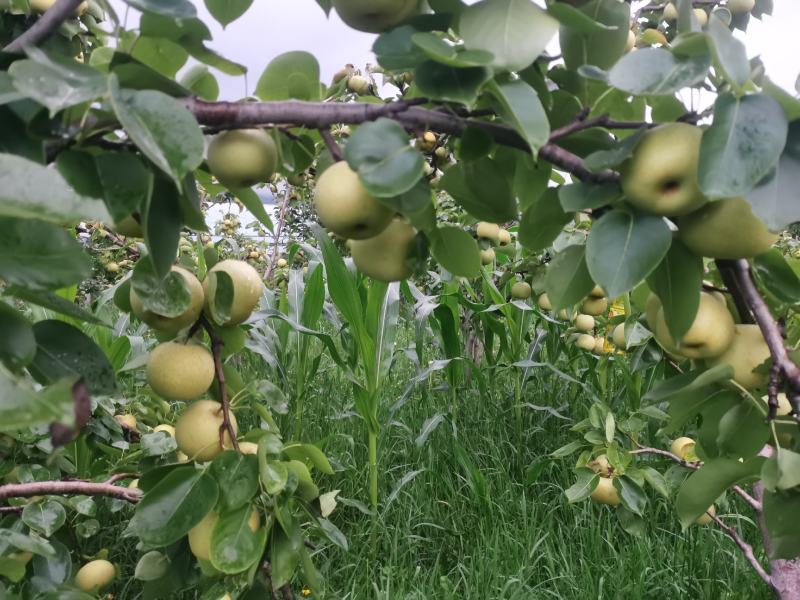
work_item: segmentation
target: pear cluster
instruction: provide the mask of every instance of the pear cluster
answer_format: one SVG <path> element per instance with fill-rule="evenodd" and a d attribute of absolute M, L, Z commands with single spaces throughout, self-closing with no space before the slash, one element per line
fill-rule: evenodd
<path fill-rule="evenodd" d="M 386 282 L 400 281 L 409 277 L 413 271 L 412 255 L 415 248 L 416 230 L 403 218 L 386 205 L 374 198 L 362 184 L 358 175 L 344 160 L 327 168 L 317 180 L 314 196 L 314 205 L 320 221 L 335 235 L 346 240 L 357 269 L 371 278 Z"/>
<path fill-rule="evenodd" d="M 702 128 L 685 123 L 670 123 L 655 127 L 644 134 L 637 144 L 632 155 L 621 168 L 622 186 L 627 202 L 641 210 L 672 219 L 678 228 L 678 237 L 691 251 L 699 256 L 716 259 L 737 259 L 750 258 L 767 251 L 778 239 L 752 211 L 749 203 L 743 198 L 708 199 L 699 188 L 698 173 Z"/>
<path fill-rule="evenodd" d="M 477 223 L 475 233 L 481 247 L 480 256 L 483 265 L 490 265 L 494 263 L 496 259 L 496 254 L 493 245 L 506 246 L 512 242 L 511 233 L 498 224 L 481 221 Z"/>
<path fill-rule="evenodd" d="M 572 320 L 572 340 L 577 347 L 589 352 L 600 354 L 607 353 L 607 341 L 604 335 L 596 335 L 595 332 L 597 324 L 596 317 L 604 316 L 608 312 L 609 302 L 604 290 L 596 284 L 588 295 L 577 305 L 577 310 L 569 311 L 565 309 L 560 310 L 557 316 L 564 321 Z M 547 294 L 543 293 L 538 298 L 537 303 L 540 309 L 548 312 L 552 310 L 552 305 Z"/>

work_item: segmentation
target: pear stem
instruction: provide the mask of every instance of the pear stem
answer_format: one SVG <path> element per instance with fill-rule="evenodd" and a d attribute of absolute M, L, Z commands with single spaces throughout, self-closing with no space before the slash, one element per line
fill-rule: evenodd
<path fill-rule="evenodd" d="M 225 434 L 227 433 L 235 450 L 239 452 L 239 446 L 234 428 L 230 418 L 230 405 L 222 362 L 221 356 L 221 352 L 224 342 L 216 333 L 205 315 L 201 314 L 198 322 L 207 332 L 211 341 L 211 347 L 215 370 L 215 374 L 219 387 L 220 402 L 222 406 L 223 421 L 220 426 L 219 435 L 220 448 L 225 449 Z"/>

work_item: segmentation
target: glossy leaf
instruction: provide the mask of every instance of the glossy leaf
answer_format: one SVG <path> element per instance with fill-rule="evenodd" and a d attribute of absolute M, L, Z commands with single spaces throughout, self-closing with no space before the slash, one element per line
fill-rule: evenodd
<path fill-rule="evenodd" d="M 481 266 L 479 248 L 473 237 L 461 228 L 450 226 L 443 226 L 431 233 L 431 253 L 441 266 L 454 275 L 465 277 L 474 277 L 479 273 Z"/>
<path fill-rule="evenodd" d="M 255 94 L 264 101 L 291 99 L 308 100 L 320 99 L 320 68 L 316 58 L 310 53 L 303 51 L 295 51 L 282 54 L 271 60 L 257 83 Z"/>
<path fill-rule="evenodd" d="M 477 100 L 480 89 L 491 77 L 491 72 L 485 67 L 457 67 L 445 65 L 435 61 L 427 60 L 420 64 L 415 71 L 415 82 L 421 94 L 432 99 L 448 102 L 453 102 L 472 106 Z"/>
<path fill-rule="evenodd" d="M 573 13 L 570 24 L 562 26 L 560 30 L 560 45 L 567 68 L 574 69 L 587 64 L 604 69 L 610 68 L 624 53 L 631 19 L 630 8 L 626 3 L 620 3 L 613 0 L 593 0 L 576 9 L 585 16 L 579 27 L 575 27 L 576 19 Z M 588 27 L 587 21 L 597 23 L 595 28 Z"/>
<path fill-rule="evenodd" d="M 647 279 L 648 285 L 661 301 L 667 326 L 673 339 L 680 340 L 689 329 L 694 321 L 699 305 L 703 274 L 703 263 L 702 258 L 693 254 L 683 243 L 676 239 L 672 243 L 667 253 L 654 271 Z"/>
<path fill-rule="evenodd" d="M 707 31 L 714 55 L 715 63 L 719 65 L 721 73 L 730 84 L 738 88 L 743 87 L 750 77 L 750 64 L 747 58 L 747 52 L 744 43 L 734 37 L 727 25 L 713 12 L 710 16 Z"/>
<path fill-rule="evenodd" d="M 69 424 L 74 418 L 72 389 L 76 378 L 68 378 L 37 392 L 28 386 L 27 382 L 11 378 L 4 370 L 0 369 L 0 431 L 11 432 L 32 426 L 50 423 L 55 421 Z"/>
<path fill-rule="evenodd" d="M 418 45 L 414 43 L 413 37 L 418 31 L 409 25 L 401 25 L 379 35 L 373 45 L 372 49 L 377 58 L 380 65 L 386 69 L 411 70 L 426 59 L 426 55 Z"/>
<path fill-rule="evenodd" d="M 594 283 L 587 267 L 586 260 L 586 247 L 582 245 L 570 245 L 556 255 L 548 267 L 545 278 L 544 286 L 554 310 L 570 307 L 578 303 L 592 290 Z"/>
<path fill-rule="evenodd" d="M 440 187 L 453 197 L 468 213 L 477 219 L 498 223 L 509 221 L 517 217 L 516 200 L 511 188 L 511 183 L 497 162 L 487 157 L 472 161 L 463 161 L 449 168 L 440 181 Z"/>
<path fill-rule="evenodd" d="M 795 559 L 800 553 L 800 521 L 797 517 L 797 512 L 800 508 L 800 494 L 796 490 L 787 492 L 772 492 L 768 490 L 764 492 L 763 503 L 764 515 L 766 526 L 769 532 L 771 547 L 770 557 L 780 559 Z"/>
<path fill-rule="evenodd" d="M 129 5 L 143 12 L 151 12 L 168 17 L 172 17 L 178 19 L 193 17 L 196 15 L 196 10 L 193 4 L 187 0 L 123 0 Z"/>
<path fill-rule="evenodd" d="M 43 500 L 26 505 L 22 513 L 22 519 L 24 523 L 34 530 L 39 532 L 46 537 L 50 537 L 55 532 L 63 526 L 66 521 L 66 512 L 64 508 L 60 503 L 53 500 Z"/>
<path fill-rule="evenodd" d="M 548 142 L 550 133 L 550 124 L 544 109 L 535 90 L 521 79 L 512 82 L 502 83 L 492 82 L 488 89 L 501 105 L 501 112 L 509 121 L 526 141 L 535 155 L 540 147 Z"/>
<path fill-rule="evenodd" d="M 541 195 L 523 214 L 520 220 L 518 234 L 520 243 L 531 251 L 541 251 L 550 246 L 563 229 L 566 224 L 572 220 L 572 214 L 564 211 L 558 199 L 558 188 L 550 188 Z"/>
<path fill-rule="evenodd" d="M 224 26 L 224 27 L 241 17 L 250 7 L 253 3 L 253 0 L 205 0 L 205 6 L 214 18 Z"/>
<path fill-rule="evenodd" d="M 258 490 L 258 463 L 255 456 L 247 455 L 232 451 L 226 451 L 217 456 L 212 463 L 210 471 L 212 476 L 216 479 L 220 492 L 220 505 L 223 511 L 232 511 L 249 504 Z"/>
<path fill-rule="evenodd" d="M 599 476 L 587 468 L 582 468 L 577 470 L 577 481 L 569 488 L 564 491 L 569 503 L 579 502 L 589 497 L 596 487 L 599 481 Z"/>
<path fill-rule="evenodd" d="M 696 85 L 704 80 L 710 66 L 710 57 L 703 54 L 684 58 L 677 57 L 668 51 L 660 48 L 644 48 L 626 55 L 615 64 L 608 74 L 608 81 L 612 86 L 634 95 L 670 95 L 683 88 Z"/>
<path fill-rule="evenodd" d="M 36 354 L 36 341 L 31 324 L 21 313 L 5 303 L 0 301 L 0 331 L 4 332 L 0 340 L 0 361 L 13 370 L 18 370 L 31 362 Z"/>
<path fill-rule="evenodd" d="M 567 185 L 563 185 L 558 188 L 558 199 L 564 211 L 575 212 L 590 209 L 596 209 L 613 203 L 621 198 L 621 193 L 619 187 L 613 184 L 592 184 L 584 182 L 578 182 Z"/>
<path fill-rule="evenodd" d="M 755 257 L 752 262 L 753 269 L 760 283 L 781 302 L 792 305 L 800 303 L 800 278 L 787 262 L 780 250 L 772 249 L 767 252 Z"/>
<path fill-rule="evenodd" d="M 212 531 L 210 544 L 211 548 L 210 555 L 211 564 L 218 570 L 224 573 L 231 574 L 239 573 L 247 569 L 260 558 L 264 550 L 267 532 L 263 527 L 253 533 L 248 523 L 253 507 L 249 504 L 240 508 L 220 515 Z"/>

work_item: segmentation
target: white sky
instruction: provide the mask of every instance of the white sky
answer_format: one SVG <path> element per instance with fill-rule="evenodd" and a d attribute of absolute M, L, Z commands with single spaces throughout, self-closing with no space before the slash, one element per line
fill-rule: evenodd
<path fill-rule="evenodd" d="M 323 82 L 329 83 L 334 73 L 349 62 L 362 69 L 369 62 L 376 62 L 370 50 L 375 36 L 350 29 L 342 23 L 333 10 L 329 20 L 315 0 L 256 0 L 246 14 L 223 30 L 210 15 L 201 1 L 194 0 L 199 16 L 211 29 L 214 39 L 211 46 L 226 57 L 249 66 L 247 85 L 244 78 L 235 78 L 216 73 L 222 91 L 221 98 L 231 100 L 239 99 L 252 92 L 262 72 L 272 58 L 287 51 L 305 50 L 316 56 L 320 64 Z M 794 93 L 794 85 L 800 71 L 800 0 L 774 0 L 773 17 L 766 17 L 763 22 L 752 18 L 746 36 L 738 36 L 746 41 L 749 58 L 760 55 L 772 80 L 785 89 Z M 121 0 L 111 0 L 123 17 L 126 7 Z M 131 9 L 127 25 L 132 26 L 136 19 L 136 11 Z M 476 0 L 468 0 L 469 5 Z"/>

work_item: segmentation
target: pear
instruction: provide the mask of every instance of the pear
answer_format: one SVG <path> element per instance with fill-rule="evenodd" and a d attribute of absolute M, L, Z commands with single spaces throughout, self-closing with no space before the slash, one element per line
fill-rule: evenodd
<path fill-rule="evenodd" d="M 662 309 L 662 304 L 657 295 L 651 292 L 646 300 L 645 311 L 645 320 L 651 332 L 654 332 L 658 321 L 657 320 L 658 312 Z"/>
<path fill-rule="evenodd" d="M 220 428 L 223 424 L 222 404 L 211 400 L 197 400 L 187 407 L 176 423 L 176 442 L 179 450 L 190 458 L 200 462 L 206 462 L 211 460 L 224 450 L 220 445 Z M 234 431 L 239 430 L 234 414 L 230 413 L 230 418 Z M 229 448 L 232 444 L 229 433 L 225 432 L 225 446 Z"/>
<path fill-rule="evenodd" d="M 150 355 L 146 371 L 148 383 L 157 394 L 165 398 L 176 400 L 191 400 L 198 397 L 208 391 L 214 379 L 215 369 L 213 358 L 208 349 L 201 345 L 191 343 L 183 344 L 171 341 L 158 345 Z"/>
<path fill-rule="evenodd" d="M 758 325 L 746 324 L 735 325 L 735 333 L 732 342 L 724 353 L 715 357 L 707 362 L 708 367 L 712 367 L 721 364 L 729 364 L 734 370 L 733 380 L 745 389 L 750 390 L 765 386 L 768 382 L 768 373 L 755 373 L 754 370 L 767 360 L 770 356 L 769 348 Z"/>
<path fill-rule="evenodd" d="M 614 487 L 612 478 L 600 476 L 596 488 L 590 493 L 590 498 L 596 502 L 613 506 L 619 505 L 621 501 L 617 489 Z"/>
<path fill-rule="evenodd" d="M 594 329 L 595 325 L 595 321 L 594 317 L 589 315 L 583 314 L 578 314 L 575 319 L 575 328 L 580 331 L 588 332 Z"/>
<path fill-rule="evenodd" d="M 543 292 L 538 298 L 537 303 L 540 309 L 548 311 L 552 310 L 552 305 L 547 294 Z"/>
<path fill-rule="evenodd" d="M 358 95 L 367 95 L 370 90 L 370 83 L 368 79 L 361 75 L 353 75 L 348 78 L 347 85 L 348 89 Z"/>
<path fill-rule="evenodd" d="M 636 41 L 636 35 L 632 30 L 628 30 L 628 35 L 626 40 L 625 51 L 626 53 L 631 51 L 634 49 Z"/>
<path fill-rule="evenodd" d="M 512 287 L 511 291 L 511 295 L 512 299 L 521 300 L 526 300 L 531 297 L 532 293 L 532 288 L 527 282 L 521 281 L 515 283 Z"/>
<path fill-rule="evenodd" d="M 752 11 L 755 6 L 756 0 L 728 0 L 724 6 L 733 14 L 739 14 L 748 13 Z"/>
<path fill-rule="evenodd" d="M 258 449 L 258 444 L 251 442 L 244 441 L 239 443 L 239 449 L 242 454 L 247 455 L 257 455 Z"/>
<path fill-rule="evenodd" d="M 160 424 L 153 429 L 153 432 L 165 432 L 170 436 L 174 438 L 176 433 L 175 427 L 171 425 L 167 424 Z"/>
<path fill-rule="evenodd" d="M 477 224 L 476 229 L 476 234 L 479 239 L 488 239 L 498 244 L 500 240 L 501 230 L 499 225 L 482 221 Z"/>
<path fill-rule="evenodd" d="M 115 415 L 114 418 L 124 429 L 126 428 L 136 432 L 137 428 L 137 421 L 136 417 L 132 414 L 123 414 L 119 415 Z"/>
<path fill-rule="evenodd" d="M 595 345 L 593 351 L 596 354 L 603 354 L 607 353 L 606 346 L 606 339 L 603 337 L 595 337 Z"/>
<path fill-rule="evenodd" d="M 586 298 L 581 305 L 581 312 L 587 315 L 594 316 L 599 316 L 605 314 L 608 309 L 608 300 L 604 297 L 599 298 L 590 296 L 591 297 Z"/>
<path fill-rule="evenodd" d="M 262 129 L 243 129 L 226 131 L 215 136 L 208 146 L 207 163 L 212 174 L 223 184 L 231 189 L 248 188 L 260 183 L 268 181 L 276 171 L 278 160 L 278 152 L 275 143 L 269 134 Z"/>
<path fill-rule="evenodd" d="M 481 250 L 480 255 L 481 263 L 484 265 L 489 265 L 493 264 L 496 258 L 495 252 L 492 248 L 488 248 L 484 250 Z"/>
<path fill-rule="evenodd" d="M 616 347 L 622 350 L 627 350 L 627 341 L 625 335 L 625 324 L 624 322 L 617 325 L 614 329 L 612 333 L 612 341 Z"/>
<path fill-rule="evenodd" d="M 244 261 L 227 259 L 217 263 L 208 273 L 225 272 L 232 280 L 234 292 L 229 317 L 224 323 L 217 323 L 221 325 L 230 326 L 240 324 L 247 320 L 258 305 L 262 294 L 264 285 L 258 273 L 254 267 Z M 203 282 L 207 309 L 216 289 L 212 284 L 210 278 L 206 277 Z"/>
<path fill-rule="evenodd" d="M 114 565 L 106 560 L 94 560 L 87 563 L 80 568 L 75 577 L 75 586 L 82 591 L 88 593 L 95 594 L 112 583 L 116 576 L 116 571 Z"/>
<path fill-rule="evenodd" d="M 512 240 L 510 233 L 505 229 L 500 228 L 498 235 L 498 243 L 503 246 L 510 244 Z"/>
<path fill-rule="evenodd" d="M 606 294 L 605 290 L 599 285 L 595 285 L 589 294 L 590 298 L 600 299 L 601 298 L 605 298 Z"/>
<path fill-rule="evenodd" d="M 587 463 L 587 467 L 591 469 L 596 473 L 602 477 L 610 477 L 613 469 L 606 454 L 602 454 L 591 460 Z"/>
<path fill-rule="evenodd" d="M 587 351 L 594 352 L 596 345 L 596 341 L 594 336 L 587 334 L 580 334 L 575 343 L 577 347 Z"/>
<path fill-rule="evenodd" d="M 190 294 L 190 304 L 180 315 L 173 317 L 162 316 L 146 308 L 141 299 L 131 286 L 129 297 L 132 311 L 137 318 L 154 329 L 168 333 L 176 333 L 183 329 L 192 325 L 198 320 L 202 311 L 205 298 L 203 288 L 197 277 L 183 267 L 173 266 L 170 271 L 181 275 Z"/>
<path fill-rule="evenodd" d="M 786 394 L 781 392 L 777 395 L 778 405 L 776 416 L 787 416 L 791 414 L 793 409 L 791 404 Z M 769 399 L 768 395 L 763 395 L 762 400 L 766 403 L 768 403 Z"/>
<path fill-rule="evenodd" d="M 691 214 L 675 219 L 679 230 L 678 235 L 682 242 L 695 254 L 709 258 L 730 259 L 749 258 L 765 252 L 778 240 L 779 236 L 769 231 L 764 223 L 752 213 L 750 204 L 743 198 L 734 198 L 710 202 Z"/>
<path fill-rule="evenodd" d="M 735 326 L 733 319 L 726 306 L 722 305 L 714 296 L 705 292 L 701 292 L 697 314 L 692 324 L 679 343 L 674 340 L 669 332 L 664 316 L 663 307 L 659 310 L 656 319 L 655 337 L 660 344 L 670 352 L 674 351 L 688 358 L 695 359 L 707 359 L 720 356 L 728 350 L 734 340 Z"/>
<path fill-rule="evenodd" d="M 407 259 L 414 249 L 417 231 L 402 218 L 398 217 L 394 219 L 390 225 L 375 237 L 364 240 L 351 240 L 351 252 L 354 263 L 359 271 L 374 279 L 385 282 L 401 281 L 411 276 L 412 270 L 407 263 Z"/>
<path fill-rule="evenodd" d="M 370 33 L 380 33 L 395 26 L 411 14 L 417 6 L 417 0 L 333 0 L 333 6 L 343 22 L 354 29 Z"/>
<path fill-rule="evenodd" d="M 695 520 L 695 524 L 700 525 L 706 525 L 712 522 L 713 519 L 711 515 L 716 516 L 716 510 L 713 504 L 708 508 L 708 510 Z"/>
<path fill-rule="evenodd" d="M 686 437 L 679 437 L 672 442 L 670 449 L 672 453 L 682 460 L 688 460 L 693 456 L 696 443 L 692 438 Z"/>
<path fill-rule="evenodd" d="M 345 239 L 360 240 L 376 236 L 389 226 L 395 213 L 387 206 L 379 202 L 368 193 L 361 182 L 357 173 L 351 169 L 345 161 L 339 161 L 324 171 L 317 181 L 314 198 L 315 209 L 322 223 L 332 232 Z"/>
<path fill-rule="evenodd" d="M 658 126 L 644 133 L 636 146 L 632 157 L 621 166 L 621 184 L 628 202 L 641 210 L 663 216 L 680 216 L 695 211 L 708 201 L 701 192 L 698 183 L 698 164 L 702 130 L 698 127 L 684 123 L 676 122 Z"/>
<path fill-rule="evenodd" d="M 674 4 L 670 2 L 665 5 L 662 15 L 664 20 L 673 21 L 677 20 L 678 16 L 677 8 Z"/>
<path fill-rule="evenodd" d="M 195 557 L 201 560 L 210 560 L 211 542 L 211 537 L 215 526 L 219 518 L 219 514 L 215 511 L 211 511 L 195 526 L 189 530 L 188 539 L 190 550 Z M 260 516 L 257 510 L 253 507 L 248 522 L 248 526 L 253 532 L 257 531 L 260 525 Z"/>
<path fill-rule="evenodd" d="M 114 229 L 117 234 L 127 237 L 142 238 L 144 234 L 141 223 L 133 215 L 129 215 L 116 223 Z"/>
<path fill-rule="evenodd" d="M 693 11 L 694 15 L 698 22 L 701 27 L 705 27 L 708 22 L 708 13 L 704 10 L 700 8 L 694 8 Z"/>

